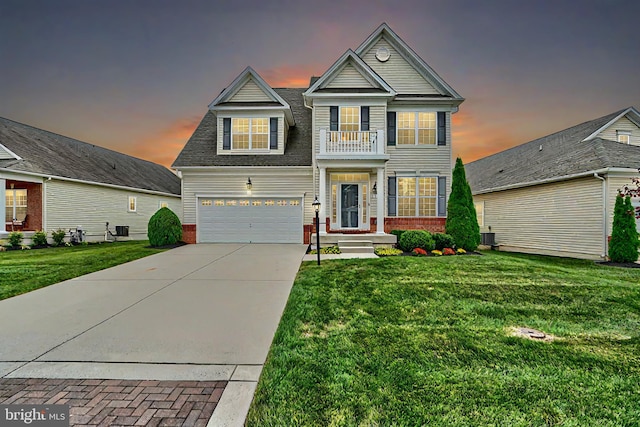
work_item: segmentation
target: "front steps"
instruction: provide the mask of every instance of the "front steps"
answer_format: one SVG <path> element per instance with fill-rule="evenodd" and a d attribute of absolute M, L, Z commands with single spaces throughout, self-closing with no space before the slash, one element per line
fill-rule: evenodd
<path fill-rule="evenodd" d="M 369 240 L 338 240 L 338 247 L 342 253 L 374 253 L 374 249 L 373 242 Z"/>
<path fill-rule="evenodd" d="M 324 234 L 320 234 L 320 247 L 334 246 L 338 246 L 342 253 L 357 253 L 374 254 L 374 248 L 378 246 L 385 247 L 391 247 L 395 244 L 397 239 L 395 235 L 389 234 L 379 234 L 375 233 L 355 234 L 328 233 Z M 316 241 L 316 233 L 311 235 L 311 246 L 315 249 Z"/>

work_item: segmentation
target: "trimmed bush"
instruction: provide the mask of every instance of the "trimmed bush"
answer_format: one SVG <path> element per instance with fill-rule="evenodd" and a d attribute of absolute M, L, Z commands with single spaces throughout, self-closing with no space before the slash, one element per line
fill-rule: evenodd
<path fill-rule="evenodd" d="M 442 251 L 444 248 L 455 248 L 455 240 L 451 235 L 442 233 L 434 233 L 432 236 L 434 240 L 435 244 L 435 249 Z"/>
<path fill-rule="evenodd" d="M 447 206 L 446 233 L 451 235 L 454 238 L 456 247 L 460 247 L 472 252 L 477 248 L 481 241 L 479 227 L 470 187 L 466 177 L 464 166 L 461 159 L 457 158 L 453 173 L 451 192 Z"/>
<path fill-rule="evenodd" d="M 635 220 L 634 210 L 631 204 L 631 199 L 629 196 L 625 197 L 619 194 L 616 198 L 612 231 L 609 247 L 609 256 L 612 262 L 627 263 L 635 262 L 638 258 L 638 235 Z"/>
<path fill-rule="evenodd" d="M 8 241 L 10 246 L 16 248 L 16 247 L 20 247 L 22 245 L 23 237 L 23 233 L 18 231 L 14 231 L 10 233 L 9 232 Z"/>
<path fill-rule="evenodd" d="M 412 252 L 416 248 L 422 249 L 426 251 L 432 251 L 435 247 L 435 243 L 430 233 L 424 230 L 407 230 L 402 234 L 398 243 L 398 247 L 405 252 Z"/>
<path fill-rule="evenodd" d="M 52 231 L 52 234 L 53 246 L 59 246 L 63 245 L 65 236 L 66 236 L 66 232 L 65 231 L 61 229 L 56 229 L 58 230 Z"/>
<path fill-rule="evenodd" d="M 156 212 L 150 219 L 148 225 L 148 236 L 150 245 L 155 247 L 175 244 L 181 241 L 182 237 L 182 225 L 177 215 L 167 207 L 163 207 Z"/>
<path fill-rule="evenodd" d="M 397 242 L 399 242 L 402 235 L 406 230 L 391 230 L 390 233 L 391 234 L 396 236 L 397 238 Z"/>
<path fill-rule="evenodd" d="M 47 241 L 47 233 L 42 230 L 40 230 L 35 232 L 32 238 L 32 246 L 36 247 L 37 246 L 46 246 L 48 242 Z"/>

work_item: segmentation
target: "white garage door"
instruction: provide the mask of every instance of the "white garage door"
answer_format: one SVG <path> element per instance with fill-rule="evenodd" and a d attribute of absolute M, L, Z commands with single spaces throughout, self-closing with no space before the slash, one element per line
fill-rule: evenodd
<path fill-rule="evenodd" d="M 245 243 L 303 243 L 303 207 L 301 198 L 244 198 L 212 197 L 212 198 L 198 198 L 198 220 L 197 227 L 199 242 L 206 243 L 222 242 Z"/>

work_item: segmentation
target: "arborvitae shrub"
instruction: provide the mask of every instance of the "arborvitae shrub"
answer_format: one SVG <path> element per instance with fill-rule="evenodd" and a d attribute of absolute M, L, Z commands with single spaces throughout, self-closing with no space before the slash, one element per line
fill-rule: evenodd
<path fill-rule="evenodd" d="M 480 232 L 470 187 L 466 177 L 464 166 L 461 159 L 457 158 L 453 172 L 451 192 L 447 206 L 446 233 L 452 236 L 457 247 L 470 251 L 475 250 L 480 243 Z"/>
<path fill-rule="evenodd" d="M 625 197 L 617 195 L 614 210 L 614 215 L 611 239 L 609 243 L 609 256 L 612 262 L 624 263 L 637 261 L 638 257 L 638 246 L 639 244 L 636 226 L 634 210 L 631 204 L 631 200 L 629 196 Z"/>
<path fill-rule="evenodd" d="M 405 252 L 410 252 L 417 248 L 423 249 L 428 252 L 435 248 L 435 243 L 430 233 L 424 230 L 406 230 L 401 236 L 398 242 L 398 247 Z"/>
<path fill-rule="evenodd" d="M 182 237 L 182 225 L 177 215 L 167 207 L 163 207 L 156 212 L 150 219 L 148 225 L 148 237 L 151 246 L 162 246 L 175 244 L 181 241 Z"/>

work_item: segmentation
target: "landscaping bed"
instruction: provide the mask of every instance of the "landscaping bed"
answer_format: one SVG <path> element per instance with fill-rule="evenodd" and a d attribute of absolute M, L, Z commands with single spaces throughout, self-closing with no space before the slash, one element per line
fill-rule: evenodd
<path fill-rule="evenodd" d="M 640 270 L 604 268 L 590 261 L 485 251 L 484 256 L 388 257 L 378 259 L 325 261 L 321 266 L 303 263 L 272 345 L 247 421 L 248 426 L 309 425 L 405 425 L 455 426 L 636 425 L 640 424 L 640 310 Z M 536 331 L 528 336 L 517 331 Z"/>

